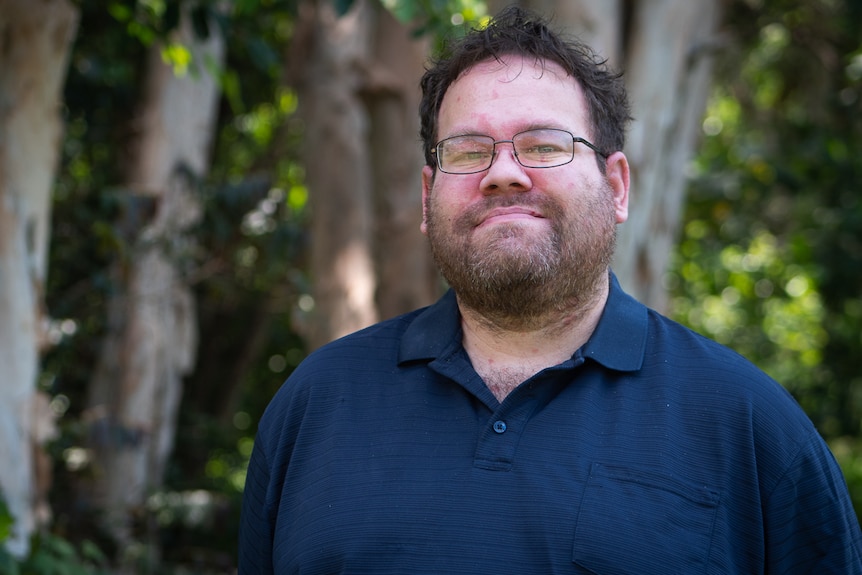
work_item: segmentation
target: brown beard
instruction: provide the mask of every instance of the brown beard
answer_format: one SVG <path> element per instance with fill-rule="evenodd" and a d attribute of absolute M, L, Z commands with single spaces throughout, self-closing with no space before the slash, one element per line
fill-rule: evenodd
<path fill-rule="evenodd" d="M 565 209 L 551 198 L 537 193 L 527 192 L 511 195 L 490 196 L 454 219 L 449 229 L 445 228 L 445 218 L 439 216 L 432 193 L 426 201 L 427 233 L 433 256 L 443 276 L 455 291 L 461 304 L 471 309 L 491 324 L 503 329 L 520 331 L 540 328 L 554 315 L 571 314 L 590 304 L 607 275 L 616 243 L 616 228 L 612 192 L 606 184 L 586 190 L 574 213 L 567 216 Z M 475 228 L 489 210 L 512 205 L 536 208 L 551 224 L 551 232 L 529 242 L 516 239 L 534 233 L 516 224 L 499 224 L 480 238 L 473 237 Z"/>

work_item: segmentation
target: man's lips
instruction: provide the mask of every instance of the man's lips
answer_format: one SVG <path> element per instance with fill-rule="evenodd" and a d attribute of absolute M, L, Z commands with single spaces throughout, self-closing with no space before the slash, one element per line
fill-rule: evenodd
<path fill-rule="evenodd" d="M 491 223 L 499 223 L 511 221 L 538 219 L 544 219 L 543 215 L 534 209 L 518 206 L 503 207 L 495 208 L 487 212 L 484 216 L 479 219 L 477 226 L 481 226 Z"/>

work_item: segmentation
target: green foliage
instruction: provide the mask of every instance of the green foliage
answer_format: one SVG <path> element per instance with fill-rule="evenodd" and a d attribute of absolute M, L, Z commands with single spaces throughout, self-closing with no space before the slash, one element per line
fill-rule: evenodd
<path fill-rule="evenodd" d="M 34 542 L 34 554 L 20 573 L 96 573 L 98 563 L 87 558 L 98 543 L 112 562 L 121 555 L 149 565 L 147 573 L 230 573 L 234 559 L 238 511 L 245 466 L 256 419 L 295 360 L 278 362 L 266 358 L 296 356 L 303 346 L 290 321 L 297 293 L 307 290 L 302 270 L 306 196 L 302 170 L 296 159 L 300 136 L 295 95 L 282 85 L 279 55 L 290 38 L 292 17 L 285 2 L 263 0 L 239 2 L 232 17 L 214 20 L 228 31 L 228 62 L 224 70 L 206 70 L 220 75 L 225 91 L 212 173 L 200 182 L 188 174 L 205 213 L 191 248 L 175 256 L 197 294 L 201 336 L 198 367 L 186 383 L 174 461 L 169 464 L 164 491 L 153 494 L 146 508 L 138 510 L 134 544 L 116 550 L 75 488 L 88 478 L 86 399 L 88 382 L 95 368 L 107 318 L 106 303 L 116 287 L 111 266 L 128 258 L 138 231 L 149 222 L 158 206 L 122 186 L 148 45 L 171 32 L 170 9 L 179 2 L 81 2 L 81 30 L 72 55 L 65 93 L 67 123 L 61 168 L 54 195 L 54 219 L 47 303 L 54 321 L 50 330 L 54 345 L 44 359 L 41 386 L 53 396 L 52 406 L 60 416 L 61 437 L 48 447 L 56 462 L 51 501 L 55 516 L 53 530 Z M 164 55 L 175 66 L 192 64 L 183 46 L 171 44 Z M 212 10 L 216 2 L 195 2 L 192 8 Z M 63 571 L 54 564 L 61 561 L 68 565 Z"/>
<path fill-rule="evenodd" d="M 471 27 L 481 26 L 488 22 L 487 7 L 485 0 L 381 0 L 382 4 L 399 20 L 414 26 L 413 34 L 417 36 L 431 36 L 435 41 L 433 52 L 441 52 L 445 39 L 459 36 Z"/>
<path fill-rule="evenodd" d="M 857 515 L 862 515 L 862 440 L 858 437 L 847 437 L 846 436 L 834 440 L 830 442 L 830 446 L 837 460 L 842 468 L 854 506 L 857 511 Z"/>
<path fill-rule="evenodd" d="M 751 358 L 793 393 L 826 438 L 836 445 L 858 508 L 862 510 L 859 436 L 862 431 L 862 375 L 857 368 L 862 345 L 862 202 L 855 189 L 862 176 L 862 41 L 862 9 L 857 2 L 765 0 L 733 3 L 729 26 L 738 40 L 721 61 L 720 77 L 703 125 L 704 139 L 701 153 L 694 164 L 683 233 L 669 280 L 675 317 Z"/>
<path fill-rule="evenodd" d="M 466 23 L 476 23 L 480 21 L 486 16 L 487 10 L 486 3 L 482 0 L 381 0 L 382 4 L 404 23 L 424 22 L 426 27 L 422 30 L 445 35 L 448 31 L 448 27 L 453 25 L 457 26 Z"/>
<path fill-rule="evenodd" d="M 0 493 L 0 543 L 6 541 L 11 534 L 14 523 L 14 519 L 9 510 L 4 497 L 2 497 L 2 493 Z"/>
<path fill-rule="evenodd" d="M 49 533 L 43 533 L 32 536 L 29 555 L 21 561 L 15 558 L 0 546 L 0 574 L 5 575 L 108 575 L 106 558 L 92 541 L 83 541 L 78 547 L 66 539 Z"/>

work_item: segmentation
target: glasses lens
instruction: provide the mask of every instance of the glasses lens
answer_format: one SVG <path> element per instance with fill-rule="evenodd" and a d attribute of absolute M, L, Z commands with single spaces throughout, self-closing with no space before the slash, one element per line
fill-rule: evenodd
<path fill-rule="evenodd" d="M 454 173 L 469 173 L 481 171 L 490 167 L 493 158 L 494 146 L 493 138 L 485 136 L 457 136 L 439 142 L 437 149 L 437 155 L 440 169 L 445 172 Z"/>
<path fill-rule="evenodd" d="M 572 135 L 567 131 L 551 129 L 533 130 L 520 133 L 513 137 L 513 143 L 520 162 L 523 166 L 540 168 L 558 166 L 572 161 L 574 154 L 574 140 Z"/>

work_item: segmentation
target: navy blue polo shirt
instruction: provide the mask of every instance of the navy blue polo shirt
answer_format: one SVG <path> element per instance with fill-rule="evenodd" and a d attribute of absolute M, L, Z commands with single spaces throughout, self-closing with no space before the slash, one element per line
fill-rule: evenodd
<path fill-rule="evenodd" d="M 862 574 L 862 538 L 839 467 L 807 417 L 785 390 L 739 355 L 669 320 L 625 295 L 613 277 L 608 302 L 593 336 L 570 360 L 534 375 L 499 403 L 475 372 L 461 344 L 460 315 L 452 292 L 430 307 L 376 325 L 332 343 L 310 355 L 279 390 L 261 420 L 248 472 L 241 521 L 239 574 L 597 574 L 601 575 L 742 574 Z"/>

